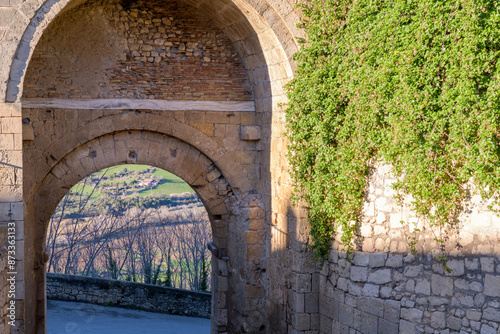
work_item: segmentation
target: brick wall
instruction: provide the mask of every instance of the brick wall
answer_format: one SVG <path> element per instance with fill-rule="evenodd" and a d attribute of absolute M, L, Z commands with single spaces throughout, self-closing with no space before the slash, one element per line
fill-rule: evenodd
<path fill-rule="evenodd" d="M 227 36 L 208 18 L 189 6 L 177 1 L 140 1 L 129 6 L 124 2 L 97 1 L 88 2 L 55 19 L 46 30 L 35 50 L 26 75 L 24 98 L 116 98 L 198 100 L 252 100 L 252 91 L 245 69 L 234 46 Z"/>

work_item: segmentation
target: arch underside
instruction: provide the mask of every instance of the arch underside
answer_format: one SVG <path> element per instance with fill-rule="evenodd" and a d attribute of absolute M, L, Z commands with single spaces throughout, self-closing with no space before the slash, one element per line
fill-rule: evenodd
<path fill-rule="evenodd" d="M 134 131 L 130 130 L 108 134 L 91 140 L 80 146 L 62 158 L 43 179 L 38 187 L 34 201 L 37 224 L 41 229 L 37 234 L 43 236 L 48 227 L 48 222 L 59 202 L 69 189 L 85 177 L 105 168 L 123 164 L 143 164 L 161 168 L 170 172 L 180 177 L 194 189 L 206 207 L 212 226 L 214 238 L 217 244 L 224 248 L 226 244 L 225 235 L 225 226 L 220 221 L 227 221 L 228 207 L 228 197 L 232 192 L 230 186 L 220 171 L 208 157 L 190 145 L 173 137 L 159 133 L 144 131 Z"/>

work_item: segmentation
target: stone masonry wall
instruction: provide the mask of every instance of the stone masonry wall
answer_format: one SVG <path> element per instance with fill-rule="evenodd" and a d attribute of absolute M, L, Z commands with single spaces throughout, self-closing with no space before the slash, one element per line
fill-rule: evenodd
<path fill-rule="evenodd" d="M 231 41 L 210 20 L 188 5 L 175 1 L 164 2 L 159 0 L 131 2 L 123 1 L 104 1 L 94 0 L 72 9 L 54 20 L 47 29 L 36 48 L 28 68 L 24 90 L 24 98 L 114 98 L 180 100 L 252 100 L 252 91 L 245 69 Z"/>
<path fill-rule="evenodd" d="M 114 280 L 93 278 L 81 276 L 67 275 L 47 273 L 47 298 L 59 300 L 87 302 L 97 304 L 133 308 L 154 312 L 210 318 L 211 294 L 171 288 L 132 282 Z"/>
<path fill-rule="evenodd" d="M 471 201 L 464 206 L 464 212 L 456 222 L 445 228 L 432 227 L 422 219 L 417 218 L 411 210 L 408 196 L 399 204 L 394 198 L 395 193 L 391 186 L 395 179 L 390 177 L 390 165 L 376 164 L 370 178 L 357 243 L 358 247 L 349 261 L 336 243 L 320 273 L 319 302 L 321 333 L 409 333 L 483 333 L 500 334 L 500 260 L 499 217 L 487 210 L 488 202 L 483 200 L 471 190 Z M 447 271 L 440 262 L 441 256 L 446 256 Z M 413 255 L 409 246 L 411 242 L 416 242 Z M 436 242 L 435 238 L 443 238 L 443 243 Z M 302 307 L 299 301 L 297 308 Z"/>
<path fill-rule="evenodd" d="M 498 257 L 492 256 L 456 257 L 448 258 L 448 265 L 452 269 L 451 273 L 444 271 L 442 264 L 437 264 L 431 255 L 424 255 L 417 257 L 411 255 L 379 253 L 355 253 L 352 263 L 345 260 L 345 253 L 332 252 L 329 263 L 322 269 L 320 277 L 320 299 L 321 333 L 379 333 L 383 334 L 400 333 L 471 333 L 494 334 L 500 333 L 500 266 Z"/>

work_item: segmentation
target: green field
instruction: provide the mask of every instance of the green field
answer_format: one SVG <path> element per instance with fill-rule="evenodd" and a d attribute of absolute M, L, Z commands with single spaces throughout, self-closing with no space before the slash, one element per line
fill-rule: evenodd
<path fill-rule="evenodd" d="M 150 196 L 167 195 L 186 192 L 190 193 L 194 193 L 194 190 L 185 182 L 180 178 L 171 173 L 157 167 L 154 172 L 150 174 L 152 176 L 161 177 L 162 179 L 159 184 L 152 188 L 145 188 L 138 191 L 138 196 Z M 118 184 L 131 181 L 135 179 L 135 177 L 131 172 L 129 176 L 120 177 L 115 175 L 118 173 L 123 173 L 125 169 L 129 172 L 140 171 L 140 172 L 145 171 L 152 166 L 142 165 L 126 164 L 128 165 L 121 165 L 108 168 L 95 173 L 88 177 L 105 175 L 102 181 L 108 184 Z M 93 187 L 84 184 L 84 180 L 81 181 L 70 190 L 75 193 L 83 190 L 82 194 L 87 196 L 91 194 Z M 92 198 L 100 198 L 102 195 L 99 191 L 95 190 Z"/>

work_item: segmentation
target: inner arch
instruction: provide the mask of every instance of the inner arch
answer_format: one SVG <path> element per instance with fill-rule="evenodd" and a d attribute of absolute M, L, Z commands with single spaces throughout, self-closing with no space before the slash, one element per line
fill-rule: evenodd
<path fill-rule="evenodd" d="M 26 236 L 34 240 L 34 254 L 45 254 L 45 243 L 50 217 L 60 201 L 70 188 L 83 178 L 104 168 L 122 164 L 145 164 L 161 168 L 180 177 L 194 189 L 202 201 L 207 211 L 212 228 L 213 241 L 221 255 L 226 253 L 228 239 L 227 238 L 231 213 L 231 199 L 233 195 L 231 186 L 217 166 L 204 154 L 192 146 L 178 139 L 159 133 L 139 131 L 122 131 L 101 136 L 80 145 L 57 162 L 54 166 L 37 184 L 26 200 L 25 223 L 35 227 L 32 235 Z M 44 320 L 46 310 L 44 294 L 45 288 L 45 273 L 43 264 L 46 259 L 35 259 L 35 270 L 33 280 L 37 291 L 30 291 L 34 296 L 38 296 L 37 306 L 29 312 Z M 212 328 L 218 328 L 213 318 L 225 310 L 226 301 L 218 302 L 226 296 L 214 293 L 212 300 Z M 216 278 L 213 282 L 213 291 L 218 291 L 218 281 Z M 213 270 L 217 272 L 218 260 L 213 262 Z M 36 325 L 44 327 L 45 322 L 40 322 Z M 44 332 L 43 327 L 38 331 Z"/>

